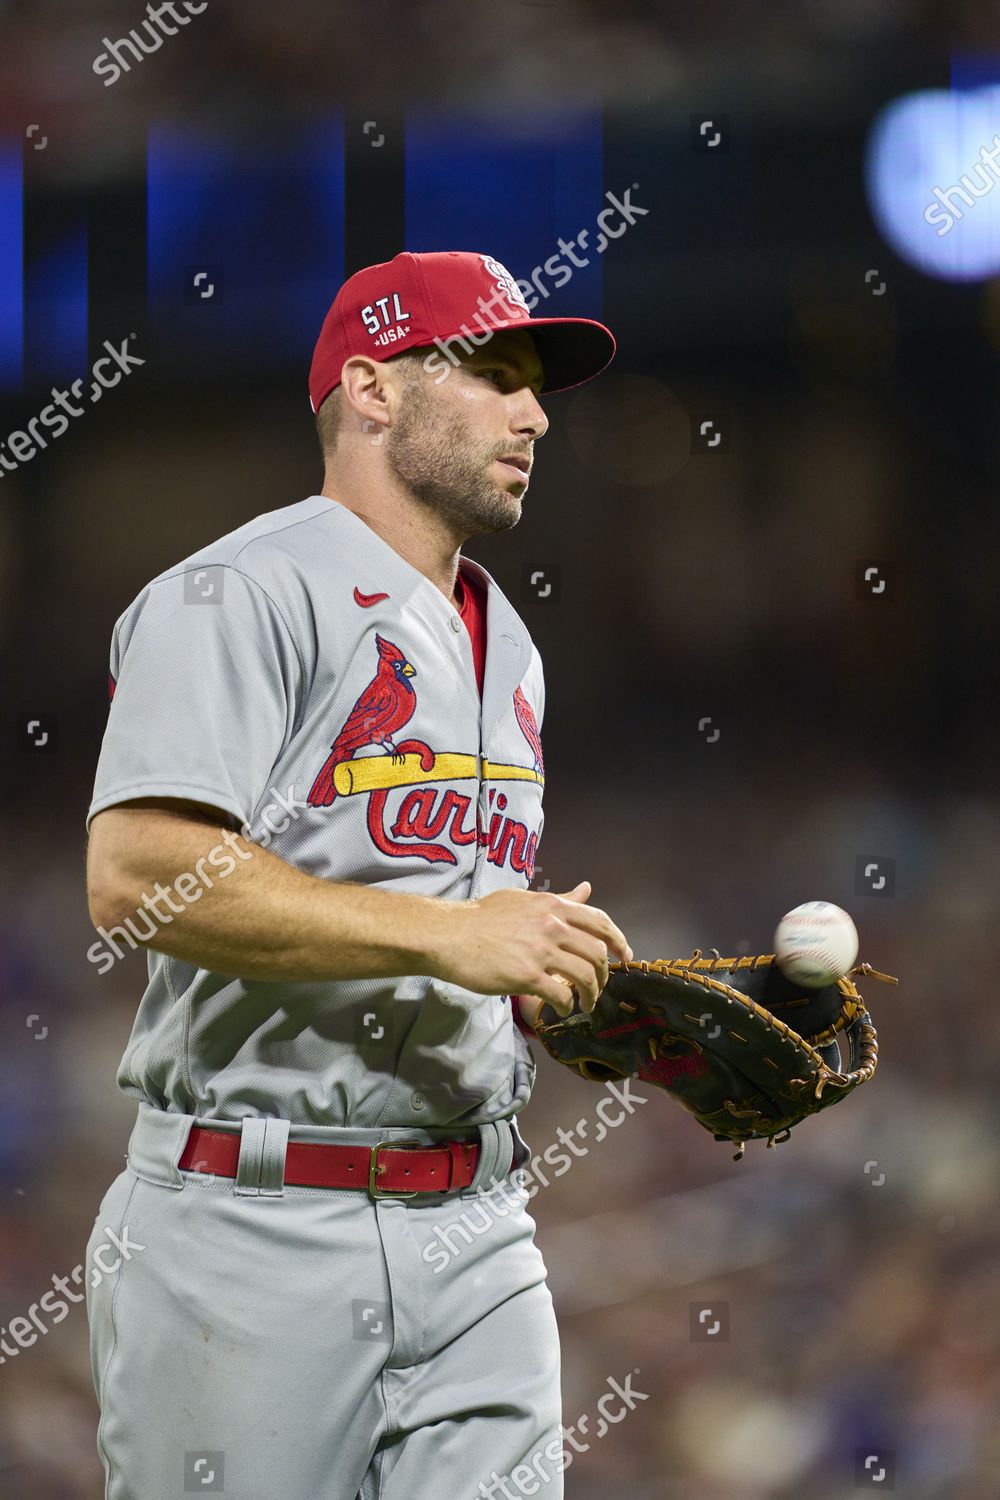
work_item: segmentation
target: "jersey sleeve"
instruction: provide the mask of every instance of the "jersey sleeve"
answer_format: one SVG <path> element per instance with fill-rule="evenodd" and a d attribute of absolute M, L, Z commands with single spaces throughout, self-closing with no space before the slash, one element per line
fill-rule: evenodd
<path fill-rule="evenodd" d="M 215 806 L 244 824 L 270 785 L 271 772 L 293 731 L 302 670 L 294 642 L 278 609 L 259 584 L 229 566 L 217 565 L 173 574 L 150 585 L 116 624 L 109 673 L 115 685 L 86 825 L 104 808 L 141 797 L 172 797 Z"/>

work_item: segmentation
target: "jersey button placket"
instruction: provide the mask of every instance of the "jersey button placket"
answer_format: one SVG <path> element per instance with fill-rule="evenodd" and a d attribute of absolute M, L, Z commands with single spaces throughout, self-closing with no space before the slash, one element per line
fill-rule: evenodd
<path fill-rule="evenodd" d="M 474 896 L 486 861 L 487 847 L 481 840 L 488 827 L 489 822 L 487 797 L 488 793 L 482 772 L 483 760 L 481 745 L 477 760 L 477 781 L 476 828 L 477 836 L 475 844 L 474 871 L 469 897 Z M 456 665 L 456 688 L 459 693 L 466 691 L 467 670 L 461 642 L 456 639 L 458 658 Z M 465 628 L 460 617 L 453 613 L 449 618 L 449 627 L 457 639 Z"/>
<path fill-rule="evenodd" d="M 477 868 L 486 861 L 488 850 L 489 814 L 488 789 L 488 782 L 484 779 L 479 782 L 479 791 L 477 807 L 477 831 L 476 860 Z M 480 772 L 482 767 L 482 763 L 480 759 Z"/>
<path fill-rule="evenodd" d="M 485 770 L 488 760 L 484 747 L 480 744 L 478 763 L 479 776 L 477 808 L 477 837 L 475 853 L 475 870 L 471 895 L 474 896 L 478 892 L 487 862 L 490 820 L 489 785 L 488 777 Z"/>

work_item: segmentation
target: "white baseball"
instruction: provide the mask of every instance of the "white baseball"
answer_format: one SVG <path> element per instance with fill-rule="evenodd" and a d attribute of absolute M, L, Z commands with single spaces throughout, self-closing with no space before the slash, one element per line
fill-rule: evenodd
<path fill-rule="evenodd" d="M 787 978 L 808 988 L 818 988 L 835 982 L 852 968 L 857 958 L 859 947 L 858 935 L 854 922 L 847 912 L 833 904 L 821 901 L 802 903 L 783 917 L 777 927 L 774 940 L 774 951 L 778 967 Z"/>

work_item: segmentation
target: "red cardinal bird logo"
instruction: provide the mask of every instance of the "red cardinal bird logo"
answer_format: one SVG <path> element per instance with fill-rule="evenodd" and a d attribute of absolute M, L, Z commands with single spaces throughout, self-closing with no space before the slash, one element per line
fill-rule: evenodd
<path fill-rule="evenodd" d="M 357 750 L 369 745 L 385 746 L 394 757 L 398 755 L 392 739 L 411 719 L 416 707 L 416 694 L 409 680 L 416 672 L 399 647 L 375 634 L 379 660 L 376 675 L 360 695 L 332 746 L 330 755 L 316 778 L 307 799 L 311 806 L 331 806 L 336 796 L 334 777 L 337 765 L 351 759 Z"/>
<path fill-rule="evenodd" d="M 544 774 L 544 768 L 541 739 L 533 709 L 519 686 L 514 692 L 513 697 L 516 719 L 534 755 L 534 770 L 540 774 Z"/>

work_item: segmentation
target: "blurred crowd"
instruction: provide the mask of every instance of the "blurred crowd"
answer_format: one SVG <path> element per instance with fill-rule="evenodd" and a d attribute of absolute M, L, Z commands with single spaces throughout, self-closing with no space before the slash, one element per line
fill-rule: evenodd
<path fill-rule="evenodd" d="M 148 10 L 163 12 L 163 0 L 146 5 L 116 0 L 0 0 L 0 132 L 20 135 L 30 120 L 42 120 L 58 150 L 50 153 L 46 169 L 70 182 L 78 171 L 109 178 L 135 160 L 142 148 L 135 126 L 173 111 L 180 101 L 192 114 L 232 133 L 258 132 L 265 102 L 270 131 L 294 125 L 333 105 L 371 108 L 373 101 L 415 97 L 414 81 L 434 80 L 430 92 L 441 105 L 473 106 L 508 122 L 522 111 L 601 98 L 630 105 L 658 97 L 724 98 L 754 103 L 756 109 L 845 114 L 853 99 L 844 77 L 856 84 L 878 72 L 903 72 L 924 54 L 946 59 L 948 49 L 989 50 L 997 41 L 995 12 L 970 0 L 785 0 L 767 5 L 708 3 L 689 8 L 661 0 L 517 0 L 501 10 L 485 11 L 462 0 L 421 0 L 421 4 L 335 0 L 200 0 L 196 15 L 176 0 L 173 8 L 188 20 L 172 37 L 164 23 L 143 32 Z M 163 44 L 120 76 L 93 64 L 135 28 L 151 50 L 159 32 Z"/>

